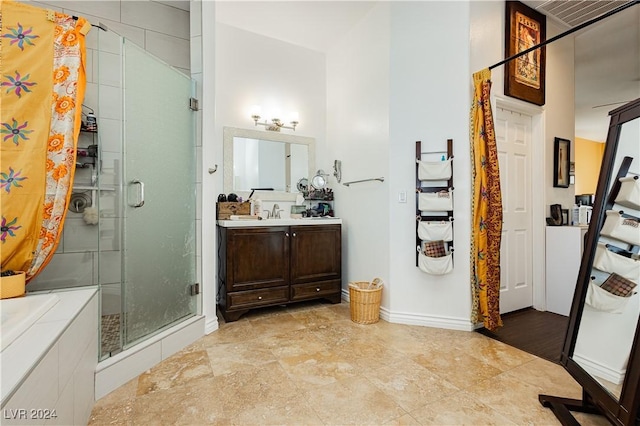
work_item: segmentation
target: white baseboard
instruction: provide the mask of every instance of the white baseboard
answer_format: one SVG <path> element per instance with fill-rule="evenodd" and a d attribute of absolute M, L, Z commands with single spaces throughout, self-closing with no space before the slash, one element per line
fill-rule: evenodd
<path fill-rule="evenodd" d="M 205 322 L 205 326 L 204 331 L 205 335 L 207 335 L 219 329 L 219 323 L 217 317 L 213 318 L 215 319 L 209 319 L 208 316 Z"/>
<path fill-rule="evenodd" d="M 95 375 L 95 400 L 99 399 L 131 380 L 195 341 L 204 335 L 205 318 L 201 316 L 196 316 L 172 327 L 130 348 L 99 363 L 96 368 Z"/>
<path fill-rule="evenodd" d="M 388 322 L 409 325 L 418 325 L 446 329 L 466 331 L 473 331 L 477 326 L 471 323 L 470 319 L 417 314 L 392 312 L 387 307 L 381 307 L 380 312 L 380 318 Z M 342 289 L 342 300 L 349 303 L 349 294 L 348 289 Z"/>
<path fill-rule="evenodd" d="M 430 315 L 424 315 L 408 313 L 390 313 L 387 321 L 393 323 L 397 323 L 409 325 L 418 325 L 446 329 L 465 331 L 473 331 L 475 327 L 470 321 L 469 319 L 465 319 Z"/>
<path fill-rule="evenodd" d="M 617 370 L 598 362 L 578 354 L 574 353 L 572 357 L 581 367 L 591 375 L 604 379 L 614 384 L 618 385 L 622 383 L 626 373 L 626 369 L 622 370 Z"/>

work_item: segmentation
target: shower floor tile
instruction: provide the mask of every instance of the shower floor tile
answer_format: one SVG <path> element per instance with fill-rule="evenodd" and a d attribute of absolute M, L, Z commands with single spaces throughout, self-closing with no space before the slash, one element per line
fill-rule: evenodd
<path fill-rule="evenodd" d="M 120 314 L 112 314 L 110 315 L 103 315 L 101 323 L 101 355 L 103 356 L 119 352 L 121 351 L 120 340 Z"/>

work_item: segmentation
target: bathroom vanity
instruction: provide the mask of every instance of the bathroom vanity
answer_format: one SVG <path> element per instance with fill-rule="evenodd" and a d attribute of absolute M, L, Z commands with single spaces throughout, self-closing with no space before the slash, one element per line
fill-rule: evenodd
<path fill-rule="evenodd" d="M 218 220 L 219 242 L 218 306 L 226 322 L 235 321 L 250 309 L 278 305 L 313 299 L 325 299 L 333 303 L 340 303 L 341 296 L 341 219 L 329 218 L 308 219 L 238 220 Z"/>

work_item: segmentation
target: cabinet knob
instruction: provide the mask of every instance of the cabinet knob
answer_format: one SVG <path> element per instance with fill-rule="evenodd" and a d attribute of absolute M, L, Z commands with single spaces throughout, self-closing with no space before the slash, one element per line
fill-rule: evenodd
<path fill-rule="evenodd" d="M 320 288 L 316 288 L 316 292 L 320 292 Z"/>
<path fill-rule="evenodd" d="M 262 300 L 262 296 L 258 296 L 258 300 Z"/>
<path fill-rule="evenodd" d="M 287 231 L 285 234 L 286 237 L 289 237 L 289 233 Z M 294 233 L 294 235 L 295 235 L 295 234 Z"/>
<path fill-rule="evenodd" d="M 295 231 L 293 234 L 293 237 L 297 236 L 296 235 Z"/>

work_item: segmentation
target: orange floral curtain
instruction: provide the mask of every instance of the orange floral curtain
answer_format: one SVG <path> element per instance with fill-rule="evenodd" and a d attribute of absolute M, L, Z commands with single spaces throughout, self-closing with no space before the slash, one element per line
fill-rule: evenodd
<path fill-rule="evenodd" d="M 2 150 L 0 154 L 1 216 L 0 230 L 1 264 L 2 270 L 19 270 L 27 272 L 27 279 L 31 279 L 49 262 L 59 242 L 71 192 L 75 168 L 77 140 L 81 121 L 81 109 L 86 81 L 85 74 L 85 52 L 84 37 L 91 26 L 86 20 L 20 3 L 5 0 L 0 2 L 0 141 Z"/>
<path fill-rule="evenodd" d="M 502 326 L 499 307 L 500 285 L 500 250 L 502 227 L 502 203 L 499 168 L 492 112 L 490 102 L 491 72 L 488 68 L 474 74 L 474 97 L 470 117 L 470 140 L 472 179 L 472 198 L 471 261 L 472 319 L 474 323 L 482 322 L 485 328 L 492 330 Z"/>

